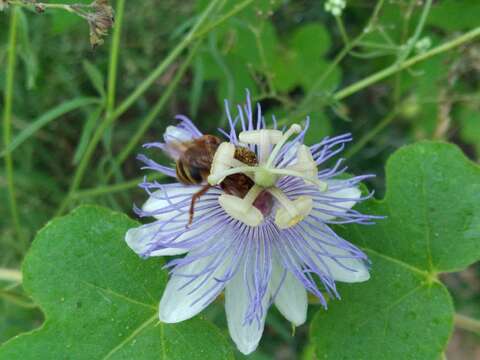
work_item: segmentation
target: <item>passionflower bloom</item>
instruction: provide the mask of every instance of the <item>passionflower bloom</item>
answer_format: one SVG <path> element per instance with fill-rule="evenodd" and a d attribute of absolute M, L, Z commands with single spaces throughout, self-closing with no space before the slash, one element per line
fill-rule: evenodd
<path fill-rule="evenodd" d="M 273 117 L 272 127 L 268 128 L 259 106 L 253 109 L 248 95 L 246 105 L 237 107 L 237 115 L 233 118 L 226 102 L 229 130 L 219 130 L 224 138 L 217 148 L 213 157 L 210 171 L 203 185 L 185 185 L 177 181 L 169 184 L 145 181 L 140 185 L 150 196 L 141 209 L 134 208 L 140 217 L 153 217 L 156 221 L 129 230 L 126 235 L 126 243 L 141 257 L 180 255 L 165 265 L 171 276 L 159 304 L 159 317 L 162 322 L 175 323 L 191 318 L 199 313 L 225 290 L 225 307 L 230 335 L 242 353 L 247 354 L 255 350 L 261 338 L 268 309 L 273 304 L 296 327 L 306 322 L 307 304 L 307 292 L 315 295 L 323 306 L 327 307 L 326 297 L 339 298 L 335 282 L 362 282 L 369 279 L 368 258 L 363 252 L 335 233 L 329 225 L 350 223 L 370 224 L 375 216 L 364 215 L 352 209 L 355 203 L 367 199 L 371 194 L 362 196 L 358 183 L 369 176 L 360 176 L 340 179 L 339 175 L 346 170 L 340 158 L 330 169 L 323 164 L 339 153 L 352 138 L 348 134 L 324 139 L 318 144 L 307 146 L 302 142 L 308 127 L 308 118 L 304 128 L 295 124 L 286 129 L 279 130 Z M 178 160 L 182 155 L 177 144 L 198 139 L 203 135 L 191 121 L 183 116 L 178 116 L 179 125 L 168 127 L 164 135 L 164 142 L 145 144 L 147 148 L 160 148 L 174 160 Z M 223 186 L 225 178 L 241 173 L 251 181 L 242 197 Z M 139 159 L 145 164 L 144 168 L 160 172 L 175 180 L 177 176 L 175 168 L 162 165 L 140 154 Z M 192 196 L 205 188 L 207 182 L 211 186 L 195 203 L 193 221 L 189 224 Z M 235 154 L 238 149 L 256 156 L 254 165 L 242 162 Z"/>

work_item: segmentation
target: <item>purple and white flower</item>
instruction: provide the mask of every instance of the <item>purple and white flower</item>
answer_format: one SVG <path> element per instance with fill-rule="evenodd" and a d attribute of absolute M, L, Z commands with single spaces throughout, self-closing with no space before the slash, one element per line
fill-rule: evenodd
<path fill-rule="evenodd" d="M 323 306 L 327 307 L 326 296 L 339 298 L 335 282 L 362 282 L 369 279 L 368 258 L 362 251 L 335 233 L 329 225 L 336 224 L 371 224 L 375 216 L 364 215 L 353 209 L 354 204 L 371 196 L 362 196 L 359 185 L 368 175 L 339 180 L 339 175 L 346 171 L 341 158 L 330 169 L 324 166 L 325 162 L 340 153 L 352 137 L 348 134 L 324 139 L 318 144 L 307 146 L 303 142 L 308 126 L 308 118 L 304 128 L 296 123 L 287 129 L 278 129 L 274 118 L 272 129 L 268 129 L 259 105 L 254 110 L 248 97 L 245 106 L 237 106 L 237 116 L 233 118 L 226 101 L 229 130 L 219 130 L 226 137 L 215 153 L 208 182 L 212 187 L 196 202 L 193 222 L 188 226 L 191 198 L 203 186 L 184 185 L 178 182 L 167 184 L 145 181 L 141 185 L 149 195 L 149 199 L 137 213 L 140 217 L 154 217 L 156 221 L 129 230 L 126 235 L 126 243 L 141 257 L 162 256 L 186 254 L 182 259 L 178 257 L 165 264 L 171 276 L 160 302 L 159 317 L 162 322 L 175 323 L 195 316 L 225 291 L 225 307 L 230 335 L 242 353 L 247 354 L 255 350 L 261 338 L 269 305 L 274 304 L 283 315 L 297 327 L 306 321 L 308 292 L 316 296 Z M 171 145 L 173 141 L 187 141 L 203 135 L 190 120 L 181 115 L 179 125 L 167 127 L 163 143 L 150 143 L 145 146 L 160 148 L 176 160 L 179 155 Z M 225 177 L 239 172 L 250 177 L 254 184 L 243 198 L 225 193 L 219 185 Z M 234 158 L 235 147 L 244 146 L 256 153 L 258 165 L 249 166 Z M 176 177 L 175 169 L 155 162 L 142 155 L 138 158 L 145 163 L 145 168 L 160 172 L 172 178 Z"/>

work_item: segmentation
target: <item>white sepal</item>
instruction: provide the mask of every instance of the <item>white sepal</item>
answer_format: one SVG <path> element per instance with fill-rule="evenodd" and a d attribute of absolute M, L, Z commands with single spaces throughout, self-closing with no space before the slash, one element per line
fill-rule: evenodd
<path fill-rule="evenodd" d="M 308 303 L 307 292 L 301 282 L 290 272 L 281 265 L 278 259 L 274 259 L 273 264 L 271 283 L 271 288 L 272 296 L 276 295 L 274 299 L 274 303 L 282 315 L 293 324 L 296 326 L 302 325 L 306 320 Z M 281 282 L 283 278 L 283 284 Z"/>
<path fill-rule="evenodd" d="M 165 131 L 164 135 L 163 136 L 165 143 L 176 142 L 184 142 L 189 141 L 193 139 L 192 134 L 188 131 L 180 127 L 176 126 L 168 126 Z"/>

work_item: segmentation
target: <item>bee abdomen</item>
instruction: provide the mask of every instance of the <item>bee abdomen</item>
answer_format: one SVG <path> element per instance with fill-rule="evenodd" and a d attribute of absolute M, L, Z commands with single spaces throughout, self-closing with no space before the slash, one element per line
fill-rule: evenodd
<path fill-rule="evenodd" d="M 202 183 L 203 180 L 199 169 L 195 167 L 189 167 L 185 165 L 182 161 L 177 161 L 176 164 L 176 174 L 179 181 L 184 184 L 190 185 L 194 185 Z"/>

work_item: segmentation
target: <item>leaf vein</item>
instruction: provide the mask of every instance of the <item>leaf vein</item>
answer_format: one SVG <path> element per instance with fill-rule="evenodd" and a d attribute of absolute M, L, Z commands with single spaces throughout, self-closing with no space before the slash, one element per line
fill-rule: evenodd
<path fill-rule="evenodd" d="M 156 311 L 156 307 L 152 305 L 136 300 L 117 292 L 113 290 L 104 288 L 100 286 L 94 284 L 87 281 L 82 281 L 84 284 L 91 287 L 106 293 L 117 297 L 131 303 L 152 309 Z"/>
<path fill-rule="evenodd" d="M 131 340 L 138 335 L 147 327 L 157 318 L 156 314 L 149 318 L 143 323 L 138 327 L 127 337 L 108 353 L 102 360 L 106 360 L 109 358 L 119 350 L 126 344 Z"/>

